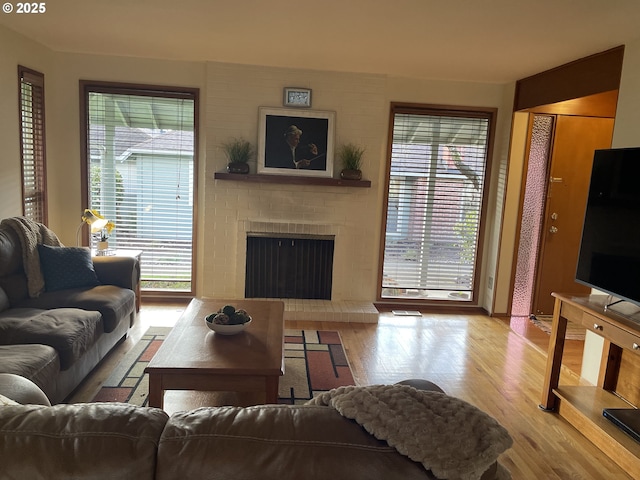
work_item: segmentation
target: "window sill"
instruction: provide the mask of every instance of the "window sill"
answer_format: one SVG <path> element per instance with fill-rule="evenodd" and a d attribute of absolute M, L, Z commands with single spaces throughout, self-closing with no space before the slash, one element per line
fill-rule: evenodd
<path fill-rule="evenodd" d="M 337 186 L 342 187 L 350 187 L 371 188 L 371 180 L 347 180 L 334 178 L 320 177 L 313 177 L 282 175 L 256 174 L 242 174 L 223 172 L 216 172 L 213 179 L 220 180 L 227 180 L 244 182 L 305 185 Z"/>

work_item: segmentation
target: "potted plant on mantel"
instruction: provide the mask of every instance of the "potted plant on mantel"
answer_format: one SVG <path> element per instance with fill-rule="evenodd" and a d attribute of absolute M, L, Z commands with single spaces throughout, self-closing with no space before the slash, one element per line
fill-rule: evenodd
<path fill-rule="evenodd" d="M 360 180 L 362 177 L 362 173 L 361 169 L 362 159 L 365 149 L 352 143 L 347 143 L 340 146 L 338 150 L 338 158 L 342 161 L 343 169 L 340 174 L 341 179 L 356 180 Z"/>
<path fill-rule="evenodd" d="M 233 138 L 227 142 L 223 143 L 222 147 L 228 160 L 227 169 L 228 173 L 238 173 L 245 174 L 249 173 L 249 167 L 248 163 L 254 154 L 254 146 L 249 142 L 241 137 L 239 138 Z"/>

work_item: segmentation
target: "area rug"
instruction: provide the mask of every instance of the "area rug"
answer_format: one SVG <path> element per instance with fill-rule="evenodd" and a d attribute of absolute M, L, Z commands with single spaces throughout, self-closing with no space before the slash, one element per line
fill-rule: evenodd
<path fill-rule="evenodd" d="M 279 383 L 279 403 L 290 404 L 304 403 L 318 394 L 341 386 L 354 385 L 354 380 L 338 331 L 296 330 L 285 330 L 285 373 Z"/>
<path fill-rule="evenodd" d="M 285 333 L 285 375 L 279 379 L 279 404 L 299 404 L 304 403 L 318 394 L 341 386 L 354 385 L 354 380 L 338 331 L 295 330 L 287 329 Z M 126 355 L 103 384 L 93 401 L 100 402 L 123 402 L 146 407 L 148 394 L 148 376 L 143 371 L 171 329 L 167 327 L 153 327 L 146 332 L 141 339 Z"/>
<path fill-rule="evenodd" d="M 565 336 L 565 340 L 584 340 L 586 329 L 580 325 L 573 322 L 567 322 L 567 328 Z M 535 316 L 533 315 L 529 317 L 531 322 L 537 327 L 546 333 L 551 335 L 552 329 L 552 316 Z"/>

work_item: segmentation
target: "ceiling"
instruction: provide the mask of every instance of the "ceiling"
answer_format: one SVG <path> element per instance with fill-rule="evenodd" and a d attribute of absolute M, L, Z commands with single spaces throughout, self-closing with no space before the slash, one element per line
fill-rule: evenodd
<path fill-rule="evenodd" d="M 0 13 L 1 24 L 56 51 L 194 61 L 213 61 L 282 67 L 379 74 L 432 79 L 507 83 L 640 38 L 640 0 L 631 0 L 259 0 L 51 0 L 45 3 L 46 13 L 28 14 Z"/>

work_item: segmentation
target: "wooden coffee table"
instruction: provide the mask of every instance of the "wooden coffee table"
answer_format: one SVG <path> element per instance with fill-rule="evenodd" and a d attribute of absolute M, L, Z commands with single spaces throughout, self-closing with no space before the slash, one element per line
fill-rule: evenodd
<path fill-rule="evenodd" d="M 265 403 L 277 403 L 279 378 L 284 372 L 284 346 L 283 323 L 284 303 L 279 301 L 212 299 L 193 299 L 145 369 L 149 376 L 149 406 L 163 408 L 165 390 L 183 390 L 264 393 Z M 247 310 L 253 320 L 244 331 L 236 335 L 226 336 L 211 331 L 205 324 L 205 316 L 228 304 Z"/>

